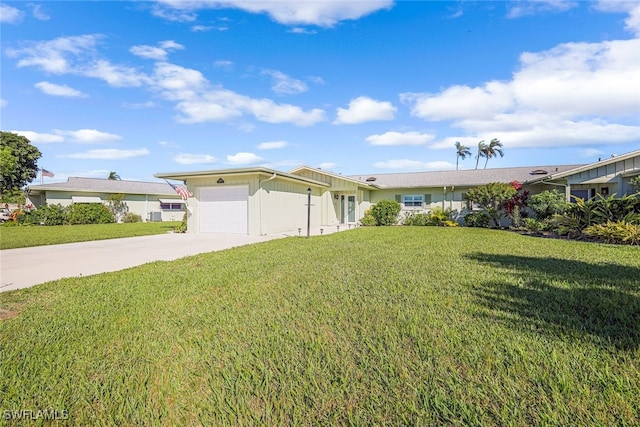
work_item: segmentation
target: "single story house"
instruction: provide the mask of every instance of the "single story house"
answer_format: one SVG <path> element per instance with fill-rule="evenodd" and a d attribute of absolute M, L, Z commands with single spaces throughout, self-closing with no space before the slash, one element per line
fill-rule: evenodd
<path fill-rule="evenodd" d="M 182 221 L 185 209 L 185 203 L 167 183 L 73 177 L 69 177 L 66 182 L 48 184 L 32 185 L 28 187 L 26 203 L 36 207 L 46 204 L 58 204 L 65 206 L 75 203 L 107 203 L 110 197 L 116 194 L 123 194 L 130 213 L 134 213 L 140 215 L 144 221 Z"/>
<path fill-rule="evenodd" d="M 537 177 L 526 183 L 533 186 L 554 186 L 566 194 L 567 200 L 571 201 L 575 198 L 587 199 L 595 197 L 597 193 L 603 196 L 614 194 L 621 196 L 634 193 L 635 191 L 628 181 L 640 175 L 640 149 L 621 155 L 615 155 L 603 160 L 564 171 L 551 172 L 547 175 Z"/>
<path fill-rule="evenodd" d="M 188 233 L 227 232 L 257 235 L 306 229 L 308 220 L 312 228 L 327 226 L 355 225 L 372 205 L 384 199 L 396 200 L 401 203 L 404 212 L 419 211 L 428 211 L 437 206 L 454 209 L 461 213 L 470 208 L 464 196 L 470 188 L 493 182 L 528 182 L 538 177 L 562 173 L 575 169 L 582 165 L 566 165 L 562 166 L 528 167 L 451 171 L 399 173 L 345 176 L 303 165 L 286 173 L 263 167 L 168 173 L 157 173 L 155 177 L 184 181 L 193 196 L 189 198 Z M 533 193 L 555 188 L 553 184 L 538 182 L 534 185 L 525 185 L 525 189 Z"/>

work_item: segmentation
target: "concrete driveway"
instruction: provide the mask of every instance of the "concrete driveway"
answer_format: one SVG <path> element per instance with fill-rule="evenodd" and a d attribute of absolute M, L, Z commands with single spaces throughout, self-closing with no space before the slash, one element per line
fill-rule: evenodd
<path fill-rule="evenodd" d="M 24 288 L 49 281 L 67 277 L 84 276 L 120 270 L 159 260 L 173 260 L 195 254 L 210 252 L 284 237 L 288 234 L 277 234 L 266 236 L 253 236 L 234 234 L 169 234 L 95 241 L 5 250 L 0 251 L 0 292 Z"/>

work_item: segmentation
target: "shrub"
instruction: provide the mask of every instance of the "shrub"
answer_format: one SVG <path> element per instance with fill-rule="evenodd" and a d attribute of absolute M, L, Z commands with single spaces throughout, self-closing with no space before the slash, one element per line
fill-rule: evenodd
<path fill-rule="evenodd" d="M 451 220 L 452 211 L 450 208 L 444 209 L 440 207 L 436 207 L 428 214 L 429 218 L 429 225 L 441 226 L 445 226 L 446 222 Z"/>
<path fill-rule="evenodd" d="M 58 225 L 64 224 L 65 220 L 65 209 L 59 204 L 55 204 L 51 205 L 44 205 L 35 210 L 29 213 L 36 213 L 39 221 L 37 223 L 49 226 Z"/>
<path fill-rule="evenodd" d="M 364 217 L 360 220 L 361 225 L 364 226 L 376 226 L 377 224 L 376 220 L 373 216 L 371 212 L 371 209 L 368 209 L 365 213 Z"/>
<path fill-rule="evenodd" d="M 472 212 L 464 216 L 464 222 L 465 226 L 472 227 L 477 227 L 488 228 L 490 223 L 490 219 L 489 215 L 485 212 Z"/>
<path fill-rule="evenodd" d="M 518 191 L 512 184 L 502 183 L 491 183 L 484 185 L 470 189 L 467 194 L 467 198 L 472 201 L 481 205 L 495 224 L 496 227 L 500 227 L 500 222 L 503 216 L 503 211 L 505 204 L 515 196 Z"/>
<path fill-rule="evenodd" d="M 183 216 L 181 224 L 180 224 L 174 228 L 174 231 L 178 233 L 185 233 L 187 230 L 187 212 L 185 212 Z"/>
<path fill-rule="evenodd" d="M 444 220 L 446 221 L 442 222 L 441 226 L 448 227 L 458 227 L 459 225 L 457 221 L 451 220 Z"/>
<path fill-rule="evenodd" d="M 123 220 L 124 223 L 133 223 L 142 222 L 142 218 L 139 214 L 131 213 L 129 212 L 124 215 Z"/>
<path fill-rule="evenodd" d="M 78 203 L 70 205 L 65 209 L 66 213 L 66 217 L 65 224 L 103 224 L 116 222 L 113 215 L 105 205 L 96 203 Z"/>
<path fill-rule="evenodd" d="M 548 225 L 546 222 L 533 218 L 524 218 L 523 221 L 523 227 L 527 230 L 531 232 L 540 232 L 544 231 L 548 229 Z"/>
<path fill-rule="evenodd" d="M 627 223 L 628 222 L 617 222 L 609 221 L 604 224 L 596 224 L 588 227 L 584 230 L 584 234 L 591 237 L 594 237 L 606 243 L 617 243 L 633 245 L 640 245 L 640 225 Z"/>
<path fill-rule="evenodd" d="M 398 216 L 401 210 L 401 206 L 398 202 L 391 200 L 383 200 L 374 205 L 371 209 L 371 213 L 376 221 L 376 225 L 381 226 L 385 226 L 396 225 L 398 222 Z"/>
<path fill-rule="evenodd" d="M 403 218 L 402 224 L 406 226 L 425 226 L 429 225 L 430 216 L 426 213 L 422 213 L 406 212 L 404 220 Z"/>
<path fill-rule="evenodd" d="M 566 200 L 565 195 L 554 189 L 550 191 L 546 190 L 529 198 L 528 205 L 535 213 L 537 219 L 542 220 L 551 217 L 556 214 L 563 214 L 568 209 L 569 204 Z"/>

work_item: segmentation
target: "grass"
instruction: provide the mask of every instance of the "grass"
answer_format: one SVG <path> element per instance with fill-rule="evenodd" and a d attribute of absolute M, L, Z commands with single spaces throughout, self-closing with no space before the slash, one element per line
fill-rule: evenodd
<path fill-rule="evenodd" d="M 443 425 L 637 425 L 640 417 L 640 253 L 638 248 L 527 237 L 512 233 L 479 229 L 421 227 L 365 228 L 310 239 L 290 238 L 90 277 L 59 280 L 28 289 L 3 294 L 0 304 L 5 320 L 0 322 L 0 410 L 67 410 L 69 425 Z"/>
<path fill-rule="evenodd" d="M 135 223 L 76 225 L 52 226 L 16 226 L 12 227 L 0 226 L 0 249 L 8 249 L 88 241 L 158 234 L 173 230 L 180 222 L 153 222 L 151 223 Z"/>

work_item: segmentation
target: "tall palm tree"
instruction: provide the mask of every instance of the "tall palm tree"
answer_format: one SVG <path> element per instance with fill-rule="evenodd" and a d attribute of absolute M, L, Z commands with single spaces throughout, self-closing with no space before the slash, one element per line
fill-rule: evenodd
<path fill-rule="evenodd" d="M 485 170 L 489 159 L 493 157 L 497 157 L 499 153 L 500 157 L 504 157 L 503 145 L 496 137 L 490 141 L 489 145 L 485 145 L 485 149 L 484 156 L 486 159 L 484 168 Z"/>
<path fill-rule="evenodd" d="M 110 180 L 121 180 L 120 176 L 114 171 L 111 171 L 109 174 L 107 179 Z"/>
<path fill-rule="evenodd" d="M 476 164 L 475 168 L 477 171 L 479 162 L 480 157 L 485 157 L 486 155 L 487 147 L 488 147 L 486 143 L 483 140 L 478 143 L 478 148 L 476 158 Z"/>
<path fill-rule="evenodd" d="M 468 146 L 462 145 L 458 140 L 455 144 L 456 149 L 457 153 L 456 162 L 456 170 L 458 170 L 458 163 L 459 159 L 465 160 L 466 157 L 471 155 L 472 154 Z"/>

